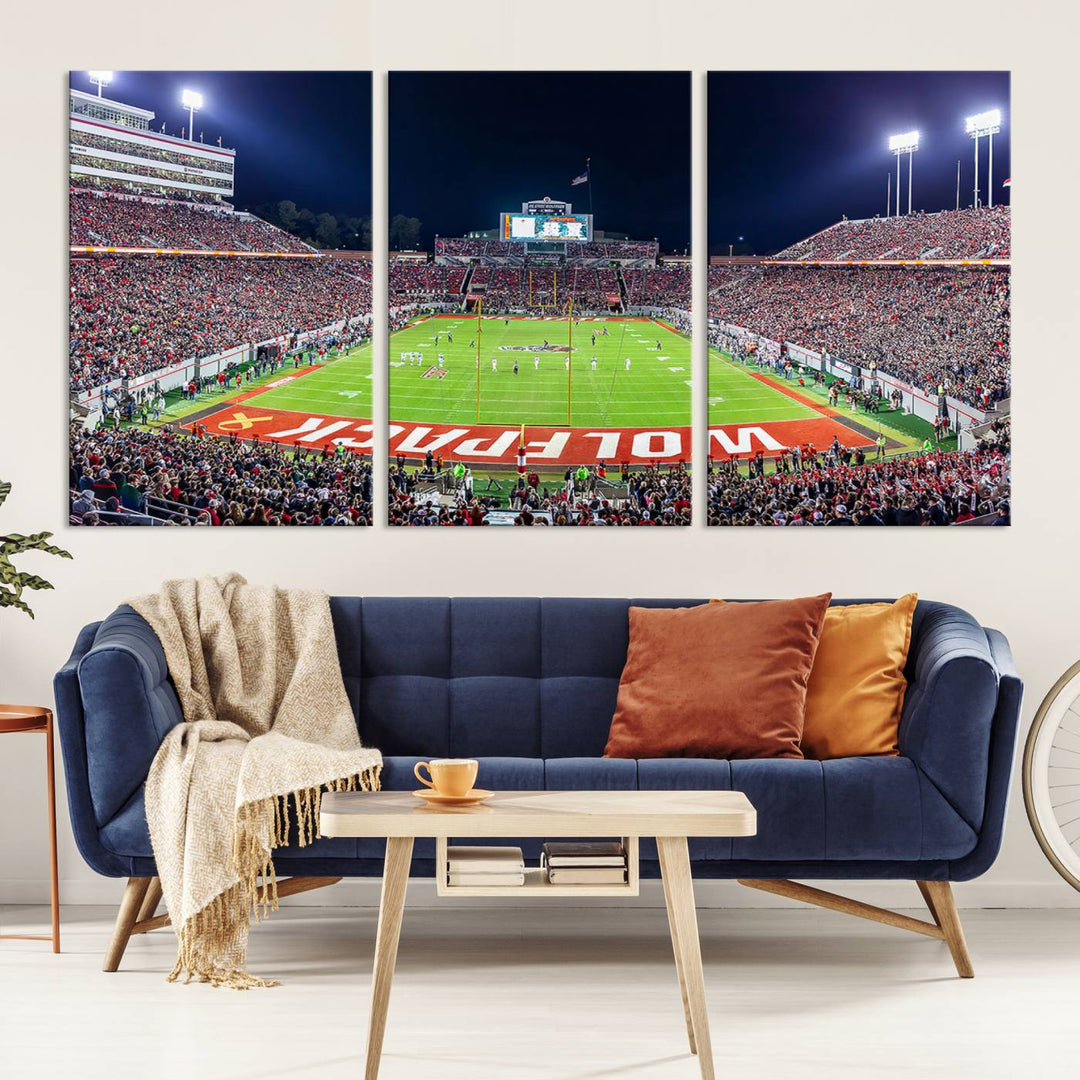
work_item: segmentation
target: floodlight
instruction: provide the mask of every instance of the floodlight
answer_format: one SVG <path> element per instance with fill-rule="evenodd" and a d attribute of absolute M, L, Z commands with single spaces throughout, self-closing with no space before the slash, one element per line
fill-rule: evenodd
<path fill-rule="evenodd" d="M 1001 109 L 994 109 L 966 118 L 965 127 L 966 133 L 974 137 L 994 133 L 1001 128 Z"/>
<path fill-rule="evenodd" d="M 889 150 L 896 153 L 908 153 L 917 150 L 919 146 L 920 133 L 917 129 L 909 132 L 892 136 L 889 139 Z"/>
<path fill-rule="evenodd" d="M 188 140 L 194 142 L 194 112 L 202 108 L 203 104 L 203 98 L 202 93 L 188 89 L 183 89 L 181 96 L 182 105 L 188 109 L 189 113 L 189 119 Z"/>
<path fill-rule="evenodd" d="M 912 213 L 912 171 L 913 155 L 919 149 L 920 133 L 917 129 L 908 132 L 890 136 L 888 141 L 889 149 L 896 157 L 897 166 L 896 189 L 896 215 L 900 215 L 900 195 L 901 181 L 900 166 L 901 158 L 904 154 L 908 154 L 908 213 Z"/>
<path fill-rule="evenodd" d="M 979 154 L 979 139 L 984 136 L 988 137 L 988 206 L 993 208 L 993 136 L 1000 132 L 1002 117 L 1001 109 L 993 109 L 965 118 L 965 129 L 974 142 L 975 179 L 973 204 L 976 209 L 980 205 L 978 176 Z"/>
<path fill-rule="evenodd" d="M 113 71 L 92 70 L 87 72 L 90 81 L 98 87 L 98 96 L 102 97 L 102 88 L 110 83 L 115 75 Z"/>

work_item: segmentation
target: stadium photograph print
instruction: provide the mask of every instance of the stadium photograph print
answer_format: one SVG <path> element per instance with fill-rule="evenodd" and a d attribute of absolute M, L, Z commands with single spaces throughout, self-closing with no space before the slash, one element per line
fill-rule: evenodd
<path fill-rule="evenodd" d="M 1010 178 L 1009 81 L 1008 72 L 712 72 L 708 78 L 708 524 L 720 526 L 1009 525 L 1011 520 Z"/>
<path fill-rule="evenodd" d="M 649 526 L 691 524 L 690 77 L 684 72 L 391 72 L 389 82 L 389 521 L 391 525 Z"/>
<path fill-rule="evenodd" d="M 371 75 L 357 72 L 147 72 L 79 71 L 70 73 L 69 94 L 69 513 L 72 526 L 370 525 L 372 476 Z"/>

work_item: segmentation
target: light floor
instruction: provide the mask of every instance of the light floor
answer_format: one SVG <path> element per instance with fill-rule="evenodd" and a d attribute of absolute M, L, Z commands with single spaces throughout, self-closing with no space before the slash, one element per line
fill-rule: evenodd
<path fill-rule="evenodd" d="M 699 913 L 717 1076 L 741 1080 L 916 1077 L 1029 1080 L 1080 1074 L 1080 911 L 970 910 L 962 912 L 977 978 L 958 980 L 943 943 L 833 913 L 810 910 L 711 910 Z M 375 916 L 369 909 L 293 907 L 252 931 L 251 970 L 283 979 L 278 989 L 244 992 L 165 984 L 175 949 L 168 929 L 133 939 L 119 974 L 99 971 L 114 913 L 100 907 L 65 908 L 62 956 L 53 956 L 47 943 L 0 941 L 0 1074 L 2 1078 L 256 1080 L 361 1078 Z M 697 1062 L 687 1053 L 681 1003 L 662 909 L 407 909 L 380 1080 L 604 1080 L 697 1080 Z M 0 926 L 8 933 L 48 922 L 45 909 L 0 908 Z"/>

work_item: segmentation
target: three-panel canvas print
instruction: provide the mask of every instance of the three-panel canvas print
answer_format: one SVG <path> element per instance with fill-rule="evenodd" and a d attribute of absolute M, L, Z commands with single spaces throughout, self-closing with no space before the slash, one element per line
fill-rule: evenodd
<path fill-rule="evenodd" d="M 74 72 L 69 91 L 70 523 L 85 526 L 666 526 L 1007 525 L 1011 521 L 1009 76 L 1004 72 L 713 72 L 707 82 L 706 177 L 691 176 L 691 74 L 683 72 L 391 72 L 388 78 L 388 201 L 372 207 L 372 75 L 366 72 Z M 693 181 L 706 185 L 708 253 L 691 251 Z M 693 309 L 693 261 L 706 279 L 707 311 Z M 374 506 L 373 469 L 386 470 L 386 504 Z M 373 308 L 373 279 L 386 272 L 386 310 Z M 386 415 L 373 407 L 376 377 L 389 389 Z M 385 214 L 387 245 L 374 245 L 372 219 Z M 693 399 L 695 366 L 706 373 L 704 401 Z"/>

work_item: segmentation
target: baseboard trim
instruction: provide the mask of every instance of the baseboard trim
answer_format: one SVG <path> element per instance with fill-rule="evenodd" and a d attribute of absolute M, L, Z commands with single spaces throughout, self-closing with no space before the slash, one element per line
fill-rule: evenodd
<path fill-rule="evenodd" d="M 954 886 L 958 906 L 965 909 L 992 908 L 1080 908 L 1080 894 L 1061 880 L 1015 881 L 978 880 Z M 740 886 L 733 881 L 701 880 L 694 882 L 698 908 L 801 908 L 803 904 Z M 901 909 L 922 907 L 914 881 L 829 881 L 823 887 L 878 906 Z M 371 879 L 348 879 L 334 886 L 282 900 L 289 906 L 378 908 L 380 883 Z M 123 891 L 123 879 L 100 878 L 61 880 L 60 889 L 62 905 L 118 905 Z M 429 878 L 409 882 L 408 903 L 412 908 L 498 906 L 507 900 L 436 898 L 434 884 Z M 0 904 L 15 905 L 47 904 L 50 900 L 48 879 L 4 879 L 0 884 Z M 640 897 L 615 900 L 603 899 L 575 901 L 575 906 L 590 907 L 624 906 L 664 908 L 659 881 L 642 881 Z M 525 900 L 525 906 L 547 908 L 550 900 Z"/>

